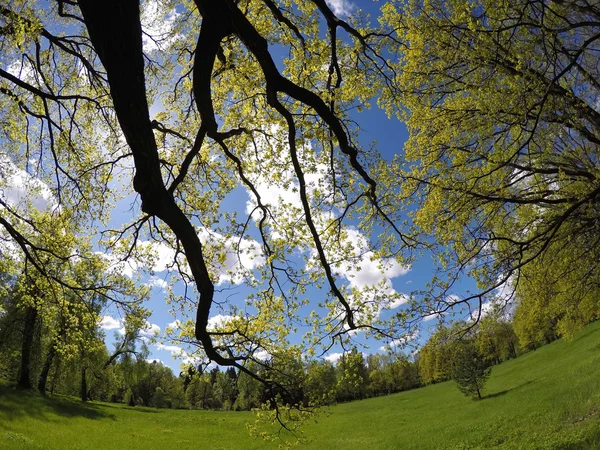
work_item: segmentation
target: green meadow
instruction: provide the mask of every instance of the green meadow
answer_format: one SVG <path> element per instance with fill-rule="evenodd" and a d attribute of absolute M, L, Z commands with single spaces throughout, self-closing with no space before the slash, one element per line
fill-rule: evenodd
<path fill-rule="evenodd" d="M 315 423 L 307 425 L 299 448 L 316 449 L 473 449 L 482 448 L 521 449 L 600 449 L 600 321 L 581 331 L 572 341 L 560 340 L 493 368 L 484 400 L 474 401 L 460 394 L 452 381 L 393 395 L 338 405 L 322 410 Z M 175 410 L 163 410 L 93 402 L 85 405 L 74 399 L 59 397 L 44 398 L 33 392 L 20 392 L 5 384 L 0 387 L 0 449 L 157 449 L 244 449 L 277 448 L 281 442 L 267 442 L 249 435 L 245 424 L 253 419 L 252 413 Z"/>

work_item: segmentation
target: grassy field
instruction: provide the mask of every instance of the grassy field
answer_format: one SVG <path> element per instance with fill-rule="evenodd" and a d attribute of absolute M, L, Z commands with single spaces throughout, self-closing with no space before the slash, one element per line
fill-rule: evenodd
<path fill-rule="evenodd" d="M 349 403 L 329 408 L 313 423 L 306 427 L 305 441 L 299 448 L 314 449 L 466 449 L 487 448 L 522 449 L 600 449 L 600 321 L 583 330 L 572 342 L 559 341 L 494 368 L 488 384 L 487 397 L 481 401 L 474 401 L 462 396 L 451 382 L 389 396 Z M 160 410 L 96 403 L 85 405 L 67 398 L 42 398 L 38 394 L 18 392 L 5 385 L 0 387 L 0 449 L 142 449 L 146 450 L 193 449 L 244 449 L 277 448 L 277 443 L 267 443 L 249 435 L 244 424 L 254 419 L 250 413 Z"/>

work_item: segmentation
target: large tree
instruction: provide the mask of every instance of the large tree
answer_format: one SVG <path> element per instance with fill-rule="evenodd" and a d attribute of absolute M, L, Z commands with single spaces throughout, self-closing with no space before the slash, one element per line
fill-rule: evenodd
<path fill-rule="evenodd" d="M 600 245 L 599 221 L 600 201 L 599 156 L 600 136 L 600 92 L 598 54 L 600 47 L 600 10 L 595 2 L 583 0 L 556 1 L 536 0 L 501 1 L 424 0 L 386 6 L 386 18 L 397 27 L 403 59 L 395 97 L 381 99 L 407 121 L 411 136 L 406 146 L 407 164 L 398 169 L 407 203 L 415 207 L 415 221 L 420 231 L 432 235 L 441 247 L 440 267 L 450 274 L 436 285 L 443 287 L 426 307 L 434 311 L 446 311 L 460 305 L 455 297 L 449 297 L 455 281 L 467 273 L 479 280 L 480 292 L 462 299 L 484 301 L 494 295 L 494 289 L 517 284 L 523 268 L 538 260 L 527 276 L 534 277 L 536 270 L 551 283 L 568 274 L 574 291 L 588 291 L 597 280 Z"/>
<path fill-rule="evenodd" d="M 50 370 L 57 358 L 63 361 L 75 358 L 85 361 L 85 354 L 105 345 L 98 337 L 98 327 L 102 312 L 109 306 L 129 316 L 140 316 L 144 311 L 140 306 L 149 289 L 143 286 L 137 287 L 131 279 L 112 270 L 108 261 L 93 251 L 85 239 L 78 238 L 69 214 L 60 212 L 46 213 L 32 212 L 31 223 L 35 223 L 35 229 L 29 231 L 28 241 L 38 249 L 44 249 L 38 255 L 33 265 L 29 259 L 5 257 L 6 267 L 15 274 L 12 282 L 10 278 L 5 280 L 7 293 L 0 301 L 0 307 L 4 308 L 3 327 L 7 339 L 0 342 L 1 351 L 10 353 L 15 329 L 20 336 L 19 386 L 29 389 L 34 376 L 38 376 L 38 389 L 44 394 Z M 32 356 L 42 354 L 43 363 L 37 364 Z M 31 226 L 28 222 L 18 227 L 25 230 Z"/>
<path fill-rule="evenodd" d="M 169 267 L 187 287 L 172 305 L 182 319 L 175 333 L 178 340 L 196 345 L 200 355 L 266 381 L 287 377 L 270 375 L 268 370 L 300 351 L 294 347 L 288 355 L 281 351 L 300 322 L 312 327 L 301 346 L 323 352 L 358 329 L 390 338 L 396 337 L 395 324 L 379 320 L 381 310 L 404 301 L 385 279 L 374 285 L 353 281 L 365 260 L 373 261 L 383 272 L 406 261 L 402 249 L 414 243 L 398 229 L 399 213 L 389 196 L 395 186 L 377 152 L 357 145 L 357 128 L 350 111 L 368 105 L 376 95 L 389 90 L 395 74 L 387 47 L 394 40 L 389 30 L 373 26 L 361 15 L 346 20 L 335 14 L 325 0 L 278 1 L 268 0 L 203 0 L 178 2 L 126 0 L 57 0 L 41 6 L 32 0 L 19 0 L 0 7 L 2 60 L 0 84 L 4 141 L 8 143 L 7 164 L 45 184 L 59 208 L 75 209 L 79 215 L 106 220 L 115 191 L 114 173 L 125 175 L 124 188 L 135 191 L 141 201 L 139 216 L 121 229 L 103 233 L 105 246 L 124 259 L 133 259 L 153 245 L 171 255 Z M 33 264 L 44 249 L 36 247 L 13 225 L 27 219 L 6 200 L 0 223 Z M 214 289 L 223 281 L 241 280 L 254 289 L 245 308 L 227 307 L 227 298 Z M 307 285 L 322 288 L 321 301 L 311 306 L 315 313 L 302 322 L 302 307 L 308 303 Z M 251 198 L 243 208 L 222 205 L 241 186 Z M 217 302 L 229 318 L 215 327 L 208 326 Z M 251 359 L 262 375 L 248 368 Z M 256 356 L 265 352 L 273 356 L 266 360 Z"/>

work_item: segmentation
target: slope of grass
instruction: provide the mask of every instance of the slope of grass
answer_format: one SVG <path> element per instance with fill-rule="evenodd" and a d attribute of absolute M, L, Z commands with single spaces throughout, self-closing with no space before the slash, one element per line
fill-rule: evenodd
<path fill-rule="evenodd" d="M 84 405 L 76 400 L 65 398 L 43 398 L 35 393 L 25 393 L 6 388 L 0 388 L 0 449 L 118 449 L 122 450 L 137 449 L 183 449 L 192 448 L 229 449 L 237 448 L 234 442 L 243 442 L 243 448 L 263 448 L 263 442 L 258 439 L 251 439 L 244 424 L 253 418 L 251 413 L 236 413 L 205 411 L 161 410 L 140 407 L 130 408 L 123 405 L 96 403 Z"/>
<path fill-rule="evenodd" d="M 438 448 L 459 449 L 490 448 L 519 449 L 600 449 L 600 322 L 588 327 L 571 342 L 561 340 L 494 368 L 487 386 L 487 396 L 481 401 L 473 401 L 460 394 L 452 381 L 394 395 L 345 404 L 333 408 L 331 416 L 310 428 L 308 433 L 315 441 L 310 448 L 343 448 L 412 449 Z"/>
<path fill-rule="evenodd" d="M 393 395 L 335 406 L 323 411 L 317 422 L 306 427 L 305 441 L 299 448 L 322 449 L 470 449 L 482 448 L 523 449 L 600 449 L 600 321 L 583 330 L 572 342 L 559 341 L 494 368 L 487 387 L 487 397 L 481 401 L 474 401 L 462 396 L 451 382 Z M 205 449 L 243 449 L 276 448 L 277 444 L 270 444 L 249 436 L 244 424 L 254 419 L 250 413 L 160 410 L 96 403 L 85 405 L 68 398 L 43 398 L 36 394 L 20 392 L 6 386 L 0 386 L 0 449 L 155 449 L 159 450 L 200 448 Z"/>

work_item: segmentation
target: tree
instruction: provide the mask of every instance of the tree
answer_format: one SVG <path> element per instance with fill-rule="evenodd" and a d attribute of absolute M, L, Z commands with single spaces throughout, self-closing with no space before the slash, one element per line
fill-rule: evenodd
<path fill-rule="evenodd" d="M 194 376 L 186 390 L 186 399 L 192 409 L 206 409 L 211 408 L 213 403 L 212 388 L 209 377 L 203 374 Z"/>
<path fill-rule="evenodd" d="M 304 390 L 309 402 L 313 404 L 330 404 L 334 402 L 336 397 L 335 391 L 336 389 L 336 368 L 329 361 L 309 361 L 307 368 L 307 373 Z"/>
<path fill-rule="evenodd" d="M 177 409 L 184 409 L 189 407 L 186 399 L 184 390 L 183 389 L 183 385 L 180 379 L 174 378 L 169 390 L 168 393 L 172 408 Z"/>
<path fill-rule="evenodd" d="M 235 379 L 233 379 L 225 372 L 218 372 L 213 386 L 214 395 L 220 405 L 221 408 L 227 410 L 231 410 L 236 398 L 236 392 Z"/>
<path fill-rule="evenodd" d="M 264 387 L 259 381 L 246 372 L 241 372 L 237 379 L 237 386 L 238 394 L 233 407 L 234 410 L 250 410 L 254 408 L 258 408 L 260 406 Z M 254 372 L 254 371 L 258 372 L 258 367 L 249 367 L 250 371 Z"/>
<path fill-rule="evenodd" d="M 517 289 L 518 305 L 515 311 L 514 322 L 516 332 L 522 346 L 534 346 L 539 343 L 547 343 L 561 336 L 571 338 L 575 332 L 600 316 L 599 289 L 599 273 L 595 271 L 593 262 L 575 260 L 573 255 L 565 254 L 553 245 L 547 251 L 545 256 L 522 270 L 521 281 Z"/>
<path fill-rule="evenodd" d="M 498 364 L 502 361 L 511 358 L 515 358 L 517 354 L 518 339 L 510 322 L 501 318 L 495 318 L 492 314 L 482 319 L 478 325 L 475 340 L 478 350 L 482 354 L 494 364 Z"/>
<path fill-rule="evenodd" d="M 21 335 L 23 316 L 22 312 L 18 307 L 18 300 L 15 295 L 15 280 L 8 276 L 2 278 L 2 295 L 0 298 L 0 378 L 11 380 L 16 380 L 19 366 L 19 348 L 22 341 Z"/>
<path fill-rule="evenodd" d="M 600 243 L 598 229 L 600 189 L 598 174 L 598 151 L 600 144 L 600 113 L 597 102 L 600 92 L 598 58 L 600 10 L 591 2 L 579 1 L 494 0 L 464 1 L 429 0 L 385 5 L 385 18 L 396 26 L 402 58 L 397 95 L 382 98 L 389 110 L 406 119 L 411 136 L 406 146 L 407 164 L 397 163 L 406 202 L 417 210 L 414 217 L 417 230 L 435 238 L 440 247 L 440 268 L 449 274 L 435 285 L 441 288 L 422 311 L 448 311 L 474 299 L 480 303 L 497 288 L 517 285 L 525 268 L 537 261 L 536 269 L 543 278 L 557 259 L 570 261 L 569 265 L 559 264 L 564 275 L 576 266 L 573 290 L 587 290 L 589 276 L 597 280 Z M 447 296 L 458 277 L 466 273 L 477 279 L 480 291 L 458 301 Z"/>
<path fill-rule="evenodd" d="M 454 357 L 456 340 L 459 333 L 459 328 L 465 325 L 462 323 L 458 323 L 451 328 L 448 328 L 442 324 L 438 325 L 438 329 L 430 337 L 426 344 L 420 349 L 419 353 L 418 364 L 419 374 L 424 384 L 434 383 L 450 379 L 452 375 Z"/>
<path fill-rule="evenodd" d="M 32 380 L 36 377 L 38 390 L 44 394 L 52 365 L 57 357 L 64 361 L 76 357 L 80 363 L 88 360 L 87 355 L 104 348 L 104 343 L 99 339 L 98 326 L 102 311 L 109 305 L 124 312 L 136 311 L 147 294 L 147 288 L 137 288 L 132 280 L 111 270 L 106 260 L 93 252 L 86 239 L 77 235 L 77 223 L 73 221 L 71 213 L 56 211 L 51 213 L 31 211 L 32 223 L 24 222 L 28 226 L 36 226 L 29 239 L 30 244 L 45 251 L 37 257 L 35 265 L 26 259 L 14 258 L 12 270 L 20 272 L 10 294 L 12 298 L 7 319 L 16 319 L 22 321 L 19 378 L 18 383 L 21 388 L 32 388 Z M 86 366 L 81 366 L 82 400 L 87 397 L 86 379 Z M 38 355 L 39 363 L 33 366 L 33 354 Z"/>
<path fill-rule="evenodd" d="M 168 396 L 163 389 L 159 386 L 160 387 L 157 387 L 150 401 L 151 405 L 157 408 L 167 408 L 170 403 L 168 399 Z"/>
<path fill-rule="evenodd" d="M 336 391 L 335 389 L 337 401 L 348 401 L 366 398 L 367 394 L 369 377 L 367 368 L 364 359 L 363 354 L 359 352 L 355 347 L 349 352 L 345 353 L 338 362 L 337 369 L 338 373 Z"/>
<path fill-rule="evenodd" d="M 476 397 L 481 400 L 484 388 L 491 371 L 490 361 L 481 354 L 472 340 L 458 342 L 453 360 L 453 372 L 452 376 L 461 392 L 467 396 Z"/>
<path fill-rule="evenodd" d="M 308 284 L 324 288 L 322 304 L 308 320 L 315 328 L 305 343 L 306 348 L 322 342 L 324 348 L 348 339 L 349 331 L 363 329 L 394 338 L 398 332 L 394 322 L 381 322 L 378 312 L 396 301 L 385 286 L 349 287 L 344 284 L 366 255 L 381 258 L 382 266 L 407 263 L 401 250 L 414 242 L 396 225 L 400 217 L 389 194 L 394 182 L 377 152 L 357 145 L 357 129 L 348 111 L 368 105 L 373 97 L 390 88 L 395 72 L 388 60 L 388 47 L 394 40 L 388 30 L 375 28 L 359 17 L 344 19 L 336 16 L 325 0 L 281 1 L 264 0 L 180 2 L 174 7 L 167 1 L 145 2 L 157 4 L 158 17 L 150 18 L 137 0 L 77 1 L 56 0 L 40 9 L 33 0 L 19 0 L 1 8 L 3 54 L 10 67 L 0 70 L 1 120 L 7 123 L 3 139 L 9 143 L 10 164 L 44 182 L 61 208 L 76 210 L 79 217 L 106 220 L 114 195 L 110 182 L 114 172 L 130 175 L 126 187 L 140 196 L 139 217 L 119 230 L 106 231 L 103 246 L 119 258 L 133 259 L 153 245 L 172 252 L 171 267 L 189 288 L 177 307 L 187 320 L 178 339 L 198 347 L 198 355 L 256 377 L 242 361 L 253 360 L 260 349 L 271 353 L 287 344 L 285 336 L 295 328 Z M 255 289 L 244 315 L 232 307 L 226 313 L 240 319 L 216 332 L 207 326 L 216 301 L 225 306 L 214 285 L 242 277 Z M 44 249 L 33 246 L 19 225 L 22 217 L 13 208 L 2 209 L 1 225 L 33 265 Z M 223 200 L 240 185 L 249 193 L 252 212 L 221 210 Z M 267 179 L 276 190 L 293 196 L 294 201 L 269 200 L 264 188 Z M 159 35 L 148 30 L 148 21 L 169 24 L 169 30 Z M 290 58 L 279 57 L 273 48 L 287 49 Z M 162 110 L 152 118 L 148 109 L 154 104 Z M 224 263 L 233 257 L 233 271 Z M 368 236 L 375 229 L 382 239 Z"/>

